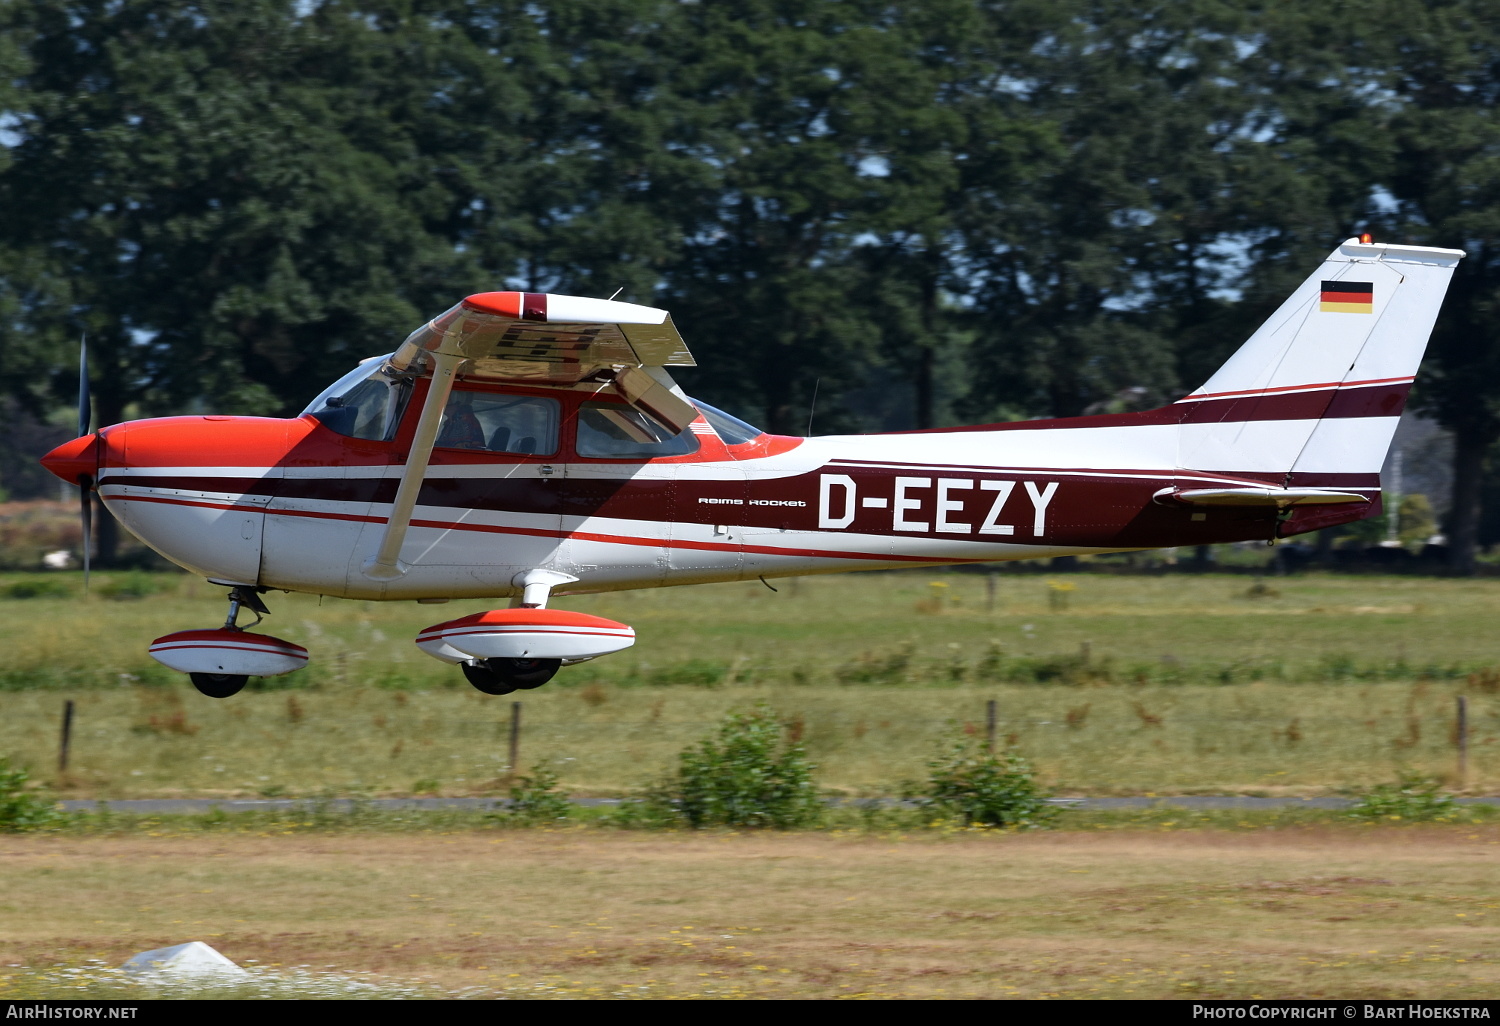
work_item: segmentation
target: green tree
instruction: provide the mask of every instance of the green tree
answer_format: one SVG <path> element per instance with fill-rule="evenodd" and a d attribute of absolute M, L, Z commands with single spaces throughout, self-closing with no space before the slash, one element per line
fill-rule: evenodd
<path fill-rule="evenodd" d="M 733 397 L 732 407 L 759 406 L 766 428 L 783 433 L 802 433 L 816 383 L 855 378 L 874 329 L 866 313 L 847 301 L 859 278 L 846 255 L 879 186 L 867 171 L 861 146 L 874 83 L 868 76 L 875 51 L 899 61 L 881 30 L 860 17 L 857 2 L 734 0 L 682 7 L 670 43 L 676 56 L 668 88 L 681 106 L 673 141 L 714 172 L 712 184 L 668 213 L 682 238 L 681 256 L 667 269 L 662 299 L 705 358 L 696 379 L 708 398 Z"/>
<path fill-rule="evenodd" d="M 305 18 L 292 0 L 109 3 L 104 0 L 44 0 L 0 8 L 0 25 L 25 58 L 11 120 L 10 163 L 0 174 L 7 295 L 13 312 L 0 336 L 6 364 L 42 349 L 51 355 L 60 393 L 71 392 L 76 339 L 88 334 L 97 424 L 174 410 L 200 400 L 223 412 L 284 413 L 293 410 L 335 373 L 417 322 L 453 263 L 450 249 L 429 231 L 409 191 L 415 172 L 400 139 L 384 138 L 378 74 L 357 75 L 357 52 L 373 33 L 355 11 L 326 3 Z M 108 562 L 114 534 L 101 524 L 101 558 Z"/>
<path fill-rule="evenodd" d="M 1442 0 L 1390 11 L 1380 36 L 1391 64 L 1387 79 L 1394 167 L 1385 181 L 1399 207 L 1388 220 L 1405 237 L 1428 244 L 1463 249 L 1469 254 L 1458 265 L 1423 368 L 1416 397 L 1418 404 L 1454 433 L 1454 483 L 1447 531 L 1453 572 L 1472 574 L 1480 521 L 1482 486 L 1489 451 L 1500 437 L 1500 217 L 1500 128 L 1493 114 L 1500 97 L 1500 10 L 1472 0 Z"/>
<path fill-rule="evenodd" d="M 1063 4 L 990 8 L 992 39 L 1023 40 L 986 79 L 989 100 L 1028 125 L 1039 141 L 1019 160 L 995 160 L 982 148 L 993 133 L 974 132 L 963 235 L 964 257 L 974 281 L 977 376 L 967 408 L 976 416 L 1002 403 L 1038 414 L 1070 417 L 1107 404 L 1125 386 L 1138 386 L 1159 402 L 1180 388 L 1176 338 L 1222 314 L 1213 294 L 1226 283 L 1221 248 L 1246 227 L 1237 213 L 1237 137 L 1248 111 L 1233 70 L 1240 16 L 1231 5 L 1215 3 L 1118 5 L 1077 0 Z"/>
<path fill-rule="evenodd" d="M 442 263 L 441 251 L 400 201 L 400 154 L 380 153 L 347 112 L 359 104 L 316 76 L 342 42 L 324 29 L 354 20 L 320 6 L 318 24 L 301 18 L 292 2 L 210 3 L 191 9 L 167 2 L 119 5 L 91 0 L 56 0 L 7 7 L 5 28 L 23 42 L 31 65 L 21 79 L 26 101 L 14 113 L 12 161 L 0 181 L 7 209 L 6 242 L 33 259 L 11 276 L 37 298 L 21 310 L 25 332 L 44 336 L 59 351 L 87 331 L 97 368 L 94 390 L 100 424 L 117 421 L 133 403 L 146 413 L 203 397 L 230 412 L 278 412 L 306 397 L 309 371 L 320 375 L 368 352 L 370 335 L 391 335 L 415 322 L 419 307 L 400 297 Z"/>
<path fill-rule="evenodd" d="M 1256 135 L 1265 155 L 1259 174 L 1268 233 L 1255 249 L 1255 278 L 1270 292 L 1283 292 L 1297 275 L 1295 264 L 1325 253 L 1329 242 L 1371 226 L 1394 240 L 1464 249 L 1423 364 L 1412 402 L 1455 433 L 1453 498 L 1448 527 L 1452 570 L 1472 573 L 1487 452 L 1500 437 L 1500 341 L 1493 314 L 1500 299 L 1500 252 L 1492 243 L 1500 218 L 1500 131 L 1492 116 L 1500 85 L 1500 13 L 1476 0 L 1433 0 L 1415 5 L 1383 0 L 1346 8 L 1268 6 L 1259 13 L 1250 77 L 1263 99 Z"/>

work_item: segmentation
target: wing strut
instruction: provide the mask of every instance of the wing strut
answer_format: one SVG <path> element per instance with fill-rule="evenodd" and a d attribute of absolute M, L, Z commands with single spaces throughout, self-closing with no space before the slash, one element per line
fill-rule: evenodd
<path fill-rule="evenodd" d="M 364 575 L 375 580 L 393 580 L 403 576 L 409 568 L 399 557 L 438 433 L 446 403 L 452 389 L 458 366 L 465 360 L 462 356 L 439 350 L 431 353 L 433 364 L 433 375 L 420 415 L 409 454 L 383 535 L 375 554 L 361 566 Z"/>

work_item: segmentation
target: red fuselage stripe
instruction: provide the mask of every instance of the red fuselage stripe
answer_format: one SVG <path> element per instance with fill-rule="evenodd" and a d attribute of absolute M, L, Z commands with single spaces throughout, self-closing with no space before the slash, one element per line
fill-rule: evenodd
<path fill-rule="evenodd" d="M 149 647 L 148 652 L 180 651 L 191 649 L 213 649 L 221 651 L 243 652 L 265 654 L 273 654 L 302 659 L 307 659 L 308 655 L 306 651 L 297 652 L 281 649 L 206 643 L 196 644 L 173 644 Z"/>
<path fill-rule="evenodd" d="M 626 634 L 618 632 L 597 632 L 558 630 L 549 630 L 534 628 L 523 629 L 475 631 L 441 632 L 433 634 L 422 634 L 417 637 L 417 641 L 447 640 L 454 638 L 473 638 L 488 635 L 497 635 L 510 636 L 518 634 L 532 633 L 542 635 L 569 635 L 600 638 L 635 638 L 634 633 Z"/>

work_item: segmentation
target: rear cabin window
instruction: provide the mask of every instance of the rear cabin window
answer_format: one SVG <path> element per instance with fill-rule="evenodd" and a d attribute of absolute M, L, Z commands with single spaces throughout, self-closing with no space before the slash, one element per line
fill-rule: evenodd
<path fill-rule="evenodd" d="M 576 443 L 577 455 L 588 458 L 645 459 L 689 454 L 698 451 L 699 441 L 690 429 L 677 433 L 636 408 L 620 404 L 584 403 L 579 412 Z"/>
<path fill-rule="evenodd" d="M 506 395 L 455 390 L 450 395 L 435 445 L 440 447 L 522 455 L 550 456 L 557 452 L 560 405 L 557 400 L 544 397 Z"/>

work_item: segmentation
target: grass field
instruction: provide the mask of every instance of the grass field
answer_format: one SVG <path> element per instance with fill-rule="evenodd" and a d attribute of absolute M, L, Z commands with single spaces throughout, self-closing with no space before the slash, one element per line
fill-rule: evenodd
<path fill-rule="evenodd" d="M 1467 789 L 1484 793 L 1500 785 L 1500 651 L 1490 629 L 1500 611 L 1500 581 L 1311 576 L 1257 582 L 1240 576 L 999 576 L 991 610 L 982 574 L 856 574 L 780 583 L 776 594 L 756 583 L 569 598 L 567 606 L 630 621 L 641 638 L 627 653 L 566 670 L 544 689 L 512 696 L 524 700 L 522 767 L 549 758 L 576 793 L 617 794 L 656 775 L 728 709 L 766 701 L 790 724 L 819 764 L 822 785 L 850 794 L 887 793 L 914 776 L 944 731 L 983 729 L 985 701 L 997 701 L 1000 733 L 1035 761 L 1048 784 L 1072 793 L 1315 793 L 1389 780 L 1402 766 L 1445 777 L 1455 787 L 1454 701 L 1462 693 L 1470 702 L 1471 750 Z M 314 666 L 227 701 L 206 700 L 144 654 L 149 639 L 171 630 L 211 623 L 221 612 L 220 590 L 182 576 L 102 575 L 92 595 L 0 599 L 0 752 L 50 778 L 63 699 L 78 705 L 73 761 L 62 788 L 69 796 L 307 795 L 325 792 L 488 794 L 503 787 L 510 700 L 480 695 L 409 642 L 419 628 L 469 608 L 366 603 L 273 595 L 266 630 L 310 646 Z M 0 576 L 0 596 L 56 585 L 58 577 Z"/>
<path fill-rule="evenodd" d="M 1258 581 L 1242 576 L 995 575 L 995 608 L 988 608 L 985 574 L 921 571 L 852 574 L 777 582 L 778 592 L 747 583 L 564 597 L 558 605 L 631 622 L 640 636 L 634 649 L 565 671 L 558 684 L 678 685 L 765 682 L 822 684 L 970 682 L 974 681 L 1204 683 L 1449 679 L 1500 664 L 1493 628 L 1500 611 L 1500 580 L 1308 575 Z M 150 683 L 182 680 L 149 659 L 145 645 L 161 633 L 222 622 L 224 590 L 182 574 L 99 574 L 90 597 L 79 596 L 77 575 L 0 575 L 0 687 L 115 687 L 124 676 Z M 422 627 L 481 608 L 480 602 L 434 606 L 267 595 L 273 614 L 260 629 L 309 646 L 315 662 L 283 682 L 297 686 L 361 683 L 427 688 L 464 685 L 457 672 L 420 653 L 410 641 Z M 45 594 L 24 600 L 5 596 L 38 591 Z"/>
<path fill-rule="evenodd" d="M 206 940 L 237 961 L 343 979 L 371 970 L 388 989 L 477 996 L 1142 997 L 1492 998 L 1500 950 L 1496 827 L 1311 827 L 1237 832 L 1171 829 L 1015 835 L 630 833 L 585 828 L 412 834 L 209 835 L 0 837 L 0 998 L 104 996 L 119 988 L 87 970 L 89 958 L 113 966 L 136 951 L 191 939 Z"/>

